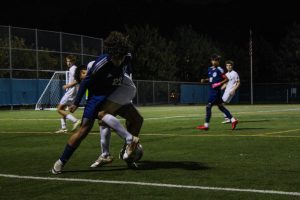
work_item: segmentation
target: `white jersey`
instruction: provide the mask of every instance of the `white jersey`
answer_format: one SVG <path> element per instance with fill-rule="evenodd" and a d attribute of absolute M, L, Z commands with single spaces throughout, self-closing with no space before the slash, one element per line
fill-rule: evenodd
<path fill-rule="evenodd" d="M 229 103 L 231 100 L 233 96 L 231 95 L 230 94 L 238 83 L 240 79 L 239 80 L 239 76 L 237 72 L 233 70 L 229 72 L 228 72 L 225 74 L 228 79 L 228 80 L 225 91 L 222 98 L 224 102 Z"/>
<path fill-rule="evenodd" d="M 125 74 L 121 85 L 108 97 L 108 101 L 109 100 L 120 105 L 125 105 L 131 103 L 134 98 L 136 94 L 136 87 L 133 81 L 129 75 L 127 74 Z"/>
<path fill-rule="evenodd" d="M 71 87 L 66 90 L 66 92 L 62 98 L 60 102 L 60 104 L 67 105 L 72 104 L 75 99 L 78 89 L 77 85 Z M 75 73 L 77 66 L 73 65 L 74 66 L 70 67 L 68 75 L 67 84 L 69 84 L 75 81 Z"/>

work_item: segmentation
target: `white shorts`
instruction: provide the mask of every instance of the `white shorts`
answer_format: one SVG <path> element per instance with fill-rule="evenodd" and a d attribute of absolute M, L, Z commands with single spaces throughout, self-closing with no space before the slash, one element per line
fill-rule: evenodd
<path fill-rule="evenodd" d="M 75 100 L 76 95 L 75 97 L 75 95 L 71 95 L 67 93 L 65 93 L 63 97 L 61 99 L 59 104 L 63 105 L 67 105 L 68 106 L 73 104 Z"/>
<path fill-rule="evenodd" d="M 136 93 L 136 87 L 133 82 L 129 76 L 125 75 L 123 79 L 122 83 L 107 99 L 111 101 L 120 105 L 125 105 L 131 103 L 132 99 L 135 97 Z"/>
<path fill-rule="evenodd" d="M 222 97 L 223 102 L 228 103 L 232 100 L 233 96 L 232 95 L 231 96 L 229 92 L 225 92 Z"/>

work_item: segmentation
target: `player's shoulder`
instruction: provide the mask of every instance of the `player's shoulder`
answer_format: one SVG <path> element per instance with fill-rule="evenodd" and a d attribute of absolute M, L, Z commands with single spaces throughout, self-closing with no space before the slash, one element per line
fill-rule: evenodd
<path fill-rule="evenodd" d="M 224 73 L 224 69 L 220 66 L 218 66 L 217 68 L 223 75 Z"/>
<path fill-rule="evenodd" d="M 74 65 L 70 67 L 69 71 L 71 72 L 75 72 L 75 71 L 77 67 L 78 66 Z"/>
<path fill-rule="evenodd" d="M 95 61 L 92 66 L 91 70 L 94 72 L 98 71 L 99 70 L 109 62 L 111 58 L 108 54 L 103 54 L 99 56 Z"/>
<path fill-rule="evenodd" d="M 231 73 L 236 76 L 238 76 L 238 73 L 234 70 L 233 69 Z"/>

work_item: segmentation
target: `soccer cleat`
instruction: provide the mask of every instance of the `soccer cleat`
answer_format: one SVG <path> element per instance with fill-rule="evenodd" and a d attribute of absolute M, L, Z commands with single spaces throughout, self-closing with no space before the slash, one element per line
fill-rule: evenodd
<path fill-rule="evenodd" d="M 228 119 L 227 119 L 223 121 L 222 124 L 226 124 L 232 122 Z"/>
<path fill-rule="evenodd" d="M 132 142 L 126 146 L 125 152 L 123 156 L 123 159 L 128 159 L 135 149 L 136 148 L 139 141 L 139 138 L 134 136 L 133 137 Z"/>
<path fill-rule="evenodd" d="M 126 149 L 126 145 L 124 146 L 123 147 L 120 151 L 119 154 L 119 159 L 123 160 L 123 157 Z"/>
<path fill-rule="evenodd" d="M 102 166 L 106 164 L 112 163 L 113 159 L 113 157 L 109 155 L 105 156 L 100 155 L 96 161 L 89 167 L 94 168 Z"/>
<path fill-rule="evenodd" d="M 76 130 L 81 124 L 81 120 L 77 120 L 73 125 L 73 127 L 71 131 L 72 132 Z"/>
<path fill-rule="evenodd" d="M 209 130 L 209 127 L 207 127 L 203 125 L 200 125 L 196 127 L 197 129 L 202 130 L 207 130 L 205 131 Z"/>
<path fill-rule="evenodd" d="M 128 168 L 133 169 L 138 169 L 139 168 L 136 162 L 126 161 Z"/>
<path fill-rule="evenodd" d="M 63 166 L 65 165 L 63 163 L 60 159 L 58 160 L 54 163 L 52 170 L 51 168 L 51 173 L 54 174 L 60 174 L 62 171 Z"/>
<path fill-rule="evenodd" d="M 66 129 L 60 129 L 58 130 L 54 133 L 59 133 L 57 134 L 62 133 L 67 133 L 68 130 Z"/>
<path fill-rule="evenodd" d="M 234 130 L 235 129 L 237 124 L 238 124 L 239 121 L 237 120 L 233 122 L 232 123 L 232 130 Z"/>

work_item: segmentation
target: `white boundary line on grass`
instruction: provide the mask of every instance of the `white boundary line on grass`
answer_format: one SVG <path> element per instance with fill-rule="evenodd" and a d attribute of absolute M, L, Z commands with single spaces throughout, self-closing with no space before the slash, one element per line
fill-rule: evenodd
<path fill-rule="evenodd" d="M 210 190 L 218 191 L 239 192 L 255 193 L 270 194 L 286 195 L 291 196 L 300 196 L 300 192 L 288 192 L 284 191 L 266 190 L 251 189 L 231 188 L 216 187 L 200 186 L 185 185 L 169 184 L 153 183 L 141 182 L 123 181 L 111 180 L 87 179 L 69 178 L 47 177 L 24 176 L 8 174 L 0 174 L 0 177 L 9 178 L 24 179 L 37 180 L 58 181 L 78 182 L 97 183 L 113 184 L 130 185 L 150 186 L 157 187 L 177 188 L 188 189 Z"/>
<path fill-rule="evenodd" d="M 163 136 L 182 137 L 260 137 L 287 138 L 299 138 L 300 136 L 300 135 L 294 136 L 296 135 L 291 136 L 281 135 L 276 135 L 276 134 L 293 132 L 300 131 L 300 129 L 290 129 L 292 130 L 279 131 L 275 132 L 271 132 L 256 134 L 251 135 L 245 134 L 187 134 L 181 135 L 177 134 L 161 133 L 146 133 L 141 135 L 146 136 Z M 37 134 L 47 134 L 66 135 L 70 135 L 70 133 L 61 133 L 57 134 L 53 132 L 46 132 L 41 131 L 31 132 L 14 131 L 12 132 L 4 131 L 0 131 L 0 135 L 2 133 L 22 134 L 32 134 L 30 133 Z M 91 132 L 88 134 L 95 135 L 100 134 L 97 132 Z"/>
<path fill-rule="evenodd" d="M 281 112 L 298 111 L 300 111 L 300 108 L 293 108 L 289 109 L 285 109 L 269 110 L 251 111 L 240 112 L 236 112 L 235 115 L 240 114 L 258 113 L 266 113 Z M 153 117 L 143 119 L 145 120 L 157 120 L 166 119 L 183 118 L 192 118 L 196 117 L 199 118 L 199 115 L 194 114 L 191 114 L 187 115 L 170 116 L 164 117 Z M 18 118 L 20 119 L 6 118 L 0 118 L 0 121 L 37 121 L 58 121 L 59 119 L 48 118 L 30 119 Z"/>

